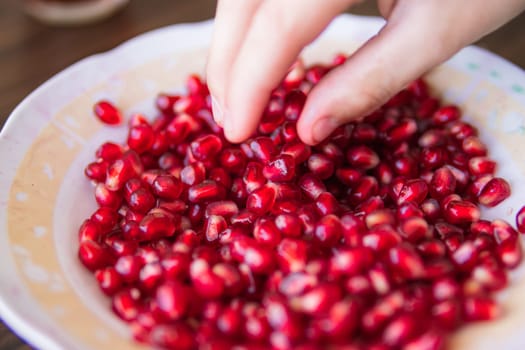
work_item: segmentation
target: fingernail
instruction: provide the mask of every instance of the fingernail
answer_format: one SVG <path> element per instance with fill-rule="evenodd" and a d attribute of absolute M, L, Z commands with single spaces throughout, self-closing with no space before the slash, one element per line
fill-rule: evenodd
<path fill-rule="evenodd" d="M 336 127 L 337 129 L 337 125 L 334 119 L 329 117 L 324 117 L 314 122 L 312 130 L 312 138 L 315 143 L 319 143 L 329 136 Z"/>
<path fill-rule="evenodd" d="M 211 96 L 212 107 L 212 111 L 213 117 L 215 121 L 218 125 L 222 127 L 223 125 L 223 114 L 222 109 L 217 99 L 213 96 Z"/>

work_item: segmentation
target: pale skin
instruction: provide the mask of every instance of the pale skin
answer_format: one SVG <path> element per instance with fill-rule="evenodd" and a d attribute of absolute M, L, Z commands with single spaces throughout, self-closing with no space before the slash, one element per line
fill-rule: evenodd
<path fill-rule="evenodd" d="M 377 0 L 379 11 L 386 20 L 386 24 L 379 33 L 360 48 L 343 64 L 326 75 L 310 93 L 297 124 L 298 133 L 303 142 L 313 145 L 322 141 L 338 126 L 354 120 L 358 120 L 381 105 L 410 82 L 449 58 L 462 48 L 501 26 L 525 9 L 525 0 Z M 213 100 L 213 111 L 216 122 L 223 126 L 226 138 L 232 142 L 241 142 L 248 138 L 256 128 L 271 92 L 279 83 L 305 46 L 316 38 L 334 17 L 359 1 L 355 0 L 218 0 L 213 40 L 207 67 L 207 79 Z"/>

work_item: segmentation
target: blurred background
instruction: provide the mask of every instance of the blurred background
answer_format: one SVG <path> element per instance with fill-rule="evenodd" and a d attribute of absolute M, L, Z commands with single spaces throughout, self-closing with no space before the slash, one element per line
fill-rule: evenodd
<path fill-rule="evenodd" d="M 87 56 L 108 50 L 128 39 L 150 30 L 172 24 L 205 20 L 213 17 L 216 2 L 211 0 L 34 0 L 0 0 L 0 128 L 10 113 L 21 100 L 46 80 L 73 63 Z M 525 12 L 511 22 L 476 43 L 525 69 Z M 10 331 L 0 320 L 0 350 L 26 350 L 31 348 Z M 349 12 L 362 15 L 378 15 L 374 1 L 369 0 L 353 8 Z M 66 11 L 56 7 L 61 3 L 67 6 Z"/>

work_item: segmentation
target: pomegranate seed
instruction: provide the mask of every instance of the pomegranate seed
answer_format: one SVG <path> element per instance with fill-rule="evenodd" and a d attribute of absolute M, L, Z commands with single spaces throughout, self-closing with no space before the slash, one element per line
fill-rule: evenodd
<path fill-rule="evenodd" d="M 225 195 L 225 189 L 214 181 L 210 180 L 206 180 L 198 184 L 191 186 L 188 190 L 188 198 L 190 202 L 197 203 L 201 203 L 209 201 L 218 200 L 224 199 Z"/>
<path fill-rule="evenodd" d="M 99 242 L 102 237 L 102 230 L 98 222 L 92 219 L 86 219 L 79 228 L 78 233 L 78 238 L 80 243 L 87 241 L 92 241 Z"/>
<path fill-rule="evenodd" d="M 87 165 L 84 172 L 86 176 L 87 177 L 92 180 L 96 182 L 104 182 L 106 179 L 106 174 L 108 166 L 107 162 L 103 161 L 99 162 L 94 162 Z"/>
<path fill-rule="evenodd" d="M 518 212 L 516 216 L 516 224 L 517 228 L 520 233 L 525 233 L 525 206 L 518 211 Z"/>
<path fill-rule="evenodd" d="M 281 154 L 264 166 L 263 170 L 263 174 L 265 178 L 271 181 L 279 182 L 284 181 L 289 181 L 293 179 L 295 175 L 295 160 L 291 155 L 287 154 Z"/>
<path fill-rule="evenodd" d="M 155 195 L 165 199 L 172 200 L 179 198 L 182 191 L 182 185 L 180 181 L 173 176 L 169 175 L 160 175 L 155 178 L 152 185 L 152 189 Z"/>
<path fill-rule="evenodd" d="M 265 185 L 251 192 L 246 201 L 246 208 L 256 214 L 259 215 L 265 214 L 267 212 L 272 208 L 275 202 L 276 194 L 275 188 L 269 185 Z"/>
<path fill-rule="evenodd" d="M 434 124 L 438 125 L 442 125 L 452 121 L 454 121 L 460 118 L 460 112 L 458 108 L 454 106 L 444 106 L 435 111 L 432 117 L 432 120 Z"/>
<path fill-rule="evenodd" d="M 319 314 L 328 311 L 331 305 L 336 301 L 340 300 L 341 296 L 341 291 L 338 286 L 331 284 L 323 284 L 325 285 L 320 285 L 313 288 L 308 292 L 300 296 L 291 299 L 291 306 L 296 311 L 308 314 Z"/>
<path fill-rule="evenodd" d="M 320 154 L 314 154 L 309 157 L 307 162 L 309 170 L 316 176 L 321 179 L 326 179 L 332 176 L 334 172 L 334 164 L 332 160 L 328 157 L 324 155 Z"/>
<path fill-rule="evenodd" d="M 111 296 L 118 292 L 121 288 L 123 283 L 121 277 L 113 267 L 108 267 L 103 269 L 97 270 L 95 273 L 95 277 L 97 280 L 101 289 L 106 295 Z"/>
<path fill-rule="evenodd" d="M 409 201 L 411 202 L 420 203 L 426 198 L 428 191 L 428 185 L 422 180 L 407 180 L 402 186 L 398 195 L 397 196 L 396 200 L 399 205 Z"/>
<path fill-rule="evenodd" d="M 463 303 L 463 308 L 464 316 L 467 321 L 481 321 L 490 320 L 498 317 L 501 315 L 501 311 L 498 305 L 494 301 L 490 299 L 478 298 L 466 298 Z"/>
<path fill-rule="evenodd" d="M 510 187 L 506 180 L 499 178 L 492 178 L 482 189 L 478 196 L 479 203 L 489 207 L 493 207 L 497 205 L 510 196 Z"/>
<path fill-rule="evenodd" d="M 108 249 L 102 246 L 96 242 L 91 240 L 86 240 L 80 243 L 78 254 L 81 261 L 87 268 L 93 271 L 106 267 L 112 262 L 112 258 L 110 253 Z"/>
<path fill-rule="evenodd" d="M 413 338 L 418 333 L 420 326 L 420 322 L 415 320 L 413 315 L 403 314 L 398 316 L 389 323 L 385 329 L 383 333 L 383 341 L 387 344 L 393 347 L 403 345 Z"/>
<path fill-rule="evenodd" d="M 111 102 L 102 100 L 96 103 L 94 107 L 94 112 L 97 117 L 104 123 L 110 125 L 116 125 L 121 123 L 122 117 L 120 112 Z"/>
<path fill-rule="evenodd" d="M 113 296 L 112 302 L 112 306 L 115 313 L 125 321 L 129 321 L 134 320 L 138 316 L 141 305 L 140 300 L 141 295 L 139 290 L 135 288 L 129 288 L 119 292 Z"/>
<path fill-rule="evenodd" d="M 155 138 L 154 132 L 151 126 L 147 124 L 141 124 L 131 128 L 128 135 L 127 143 L 130 148 L 140 154 L 144 153 L 150 149 L 154 142 Z"/>
<path fill-rule="evenodd" d="M 204 160 L 211 159 L 221 152 L 222 146 L 222 140 L 218 136 L 214 135 L 206 135 L 199 138 L 192 142 L 190 146 L 193 156 L 198 160 Z"/>
<path fill-rule="evenodd" d="M 446 219 L 450 222 L 454 224 L 458 224 L 469 223 L 479 220 L 481 214 L 479 208 L 475 204 L 468 201 L 463 201 L 451 200 L 446 206 L 444 212 Z"/>
<path fill-rule="evenodd" d="M 154 207 L 156 202 L 155 198 L 151 192 L 145 188 L 141 187 L 132 193 L 129 198 L 128 203 L 131 209 L 139 213 L 144 214 Z"/>
<path fill-rule="evenodd" d="M 367 170 L 371 169 L 375 167 L 379 164 L 379 157 L 373 150 L 366 146 L 356 146 L 347 150 L 346 156 L 348 161 L 352 166 L 363 170 Z"/>
<path fill-rule="evenodd" d="M 156 345 L 156 346 L 168 349 L 173 349 L 188 350 L 194 348 L 194 336 L 190 327 L 183 323 L 178 322 L 173 324 L 166 324 L 156 325 L 151 331 L 150 337 L 152 344 Z"/>
<path fill-rule="evenodd" d="M 392 248 L 388 252 L 388 260 L 391 267 L 395 272 L 404 278 L 409 279 L 415 279 L 420 277 L 423 275 L 424 269 L 423 262 L 418 253 L 410 245 L 402 244 Z"/>

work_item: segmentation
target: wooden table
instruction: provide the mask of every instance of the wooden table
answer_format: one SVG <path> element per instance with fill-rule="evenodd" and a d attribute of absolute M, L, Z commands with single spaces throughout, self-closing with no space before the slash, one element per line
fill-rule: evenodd
<path fill-rule="evenodd" d="M 129 6 L 109 20 L 93 25 L 75 28 L 52 28 L 38 23 L 24 15 L 20 8 L 20 0 L 0 0 L 0 126 L 4 123 L 9 114 L 20 101 L 33 90 L 56 73 L 83 57 L 108 50 L 122 42 L 139 34 L 160 27 L 177 23 L 199 21 L 213 17 L 215 1 L 209 0 L 132 0 Z M 525 14 L 522 14 L 502 28 L 481 40 L 478 45 L 488 49 L 520 66 L 525 68 Z M 31 349 L 27 345 L 0 322 L 0 350 L 15 350 Z M 366 15 L 377 15 L 373 1 L 368 1 L 354 8 L 351 12 Z"/>

